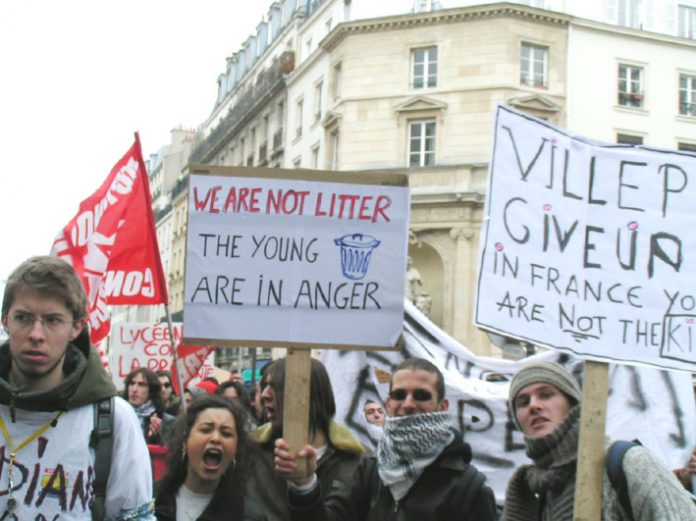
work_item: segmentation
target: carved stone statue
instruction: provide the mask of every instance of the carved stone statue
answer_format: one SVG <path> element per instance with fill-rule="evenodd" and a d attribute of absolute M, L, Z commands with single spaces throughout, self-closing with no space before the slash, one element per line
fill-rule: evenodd
<path fill-rule="evenodd" d="M 409 255 L 405 283 L 405 297 L 409 300 L 423 313 L 427 316 L 429 316 L 432 303 L 432 299 L 429 292 L 425 291 L 420 272 L 418 270 L 413 264 L 412 258 Z"/>

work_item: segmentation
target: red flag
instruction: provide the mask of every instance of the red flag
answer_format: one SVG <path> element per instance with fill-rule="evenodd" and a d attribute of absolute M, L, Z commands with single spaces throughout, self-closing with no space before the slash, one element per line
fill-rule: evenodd
<path fill-rule="evenodd" d="M 139 137 L 136 132 L 134 144 L 112 169 L 109 175 L 96 192 L 81 203 L 77 215 L 61 230 L 52 247 L 51 254 L 63 258 L 72 265 L 82 280 L 87 294 L 89 308 L 88 312 L 92 341 L 95 345 L 109 333 L 110 321 L 107 304 L 138 304 L 151 305 L 168 302 L 168 295 L 157 242 L 148 176 L 142 155 Z"/>
<path fill-rule="evenodd" d="M 195 377 L 210 353 L 214 348 L 211 346 L 190 346 L 181 344 L 177 346 L 177 371 L 171 370 L 172 384 L 178 395 L 180 389 L 178 380 L 180 374 L 183 381 L 183 387 L 186 388 L 191 380 Z"/>

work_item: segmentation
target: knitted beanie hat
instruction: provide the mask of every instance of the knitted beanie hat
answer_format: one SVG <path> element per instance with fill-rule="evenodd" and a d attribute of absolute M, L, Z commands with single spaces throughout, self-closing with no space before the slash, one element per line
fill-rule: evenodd
<path fill-rule="evenodd" d="M 509 393 L 509 399 L 508 403 L 512 417 L 517 424 L 514 404 L 515 396 L 525 387 L 532 384 L 541 383 L 545 383 L 553 385 L 561 391 L 575 404 L 581 402 L 581 391 L 575 378 L 564 368 L 559 363 L 548 361 L 542 361 L 525 364 L 514 376 L 510 384 Z"/>

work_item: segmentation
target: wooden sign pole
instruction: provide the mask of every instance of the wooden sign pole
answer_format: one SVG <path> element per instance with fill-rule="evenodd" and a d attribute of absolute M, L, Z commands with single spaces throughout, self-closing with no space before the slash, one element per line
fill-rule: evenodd
<path fill-rule="evenodd" d="M 287 349 L 284 390 L 283 423 L 283 437 L 288 443 L 292 453 L 296 453 L 308 443 L 309 431 L 309 411 L 311 364 L 311 351 L 307 349 Z M 306 460 L 301 458 L 298 462 L 299 466 L 296 472 L 297 475 L 304 475 L 306 471 Z"/>
<path fill-rule="evenodd" d="M 581 419 L 580 424 L 574 509 L 574 521 L 601 521 L 602 515 L 602 495 L 605 452 L 605 430 L 608 388 L 608 364 L 601 362 L 585 361 Z"/>

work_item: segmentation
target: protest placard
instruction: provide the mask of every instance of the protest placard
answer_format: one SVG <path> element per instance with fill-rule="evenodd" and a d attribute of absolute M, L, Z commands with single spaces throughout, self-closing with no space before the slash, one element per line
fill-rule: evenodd
<path fill-rule="evenodd" d="M 543 121 L 505 107 L 498 108 L 481 245 L 475 321 L 481 327 L 510 336 L 580 355 L 589 360 L 648 364 L 652 366 L 693 371 L 696 367 L 696 235 L 690 229 L 694 216 L 696 157 L 688 153 L 600 143 L 571 134 Z"/>
<path fill-rule="evenodd" d="M 561 364 L 574 375 L 583 374 L 581 359 L 556 351 L 548 351 L 517 361 L 476 355 L 435 325 L 413 305 L 407 301 L 404 320 L 404 347 L 398 352 L 324 350 L 321 357 L 330 375 L 336 403 L 336 421 L 349 427 L 366 446 L 376 451 L 381 431 L 368 424 L 363 413 L 363 407 L 367 399 L 384 404 L 388 396 L 391 373 L 398 364 L 408 357 L 424 358 L 436 365 L 443 372 L 452 423 L 473 449 L 473 464 L 487 476 L 487 483 L 494 491 L 499 502 L 504 503 L 506 487 L 515 470 L 530 461 L 526 455 L 523 434 L 511 419 L 508 406 L 509 380 L 524 364 L 550 359 Z M 603 446 L 606 441 L 638 439 L 670 469 L 684 466 L 696 444 L 696 411 L 692 389 L 691 375 L 682 371 L 672 371 L 611 363 L 609 371 L 609 390 L 606 430 L 602 429 L 602 440 L 595 448 Z"/>
<path fill-rule="evenodd" d="M 113 326 L 110 343 L 110 370 L 113 381 L 117 388 L 121 388 L 125 378 L 132 370 L 143 367 L 156 371 L 164 370 L 172 372 L 172 340 L 167 323 L 118 323 Z M 201 379 L 212 375 L 214 368 L 214 353 L 210 350 L 204 350 L 202 356 L 204 360 L 194 358 L 191 362 L 187 362 L 187 355 L 200 351 L 200 346 L 181 346 L 182 328 L 182 323 L 172 323 L 172 330 L 174 337 L 174 343 L 178 348 L 180 360 L 180 371 L 184 376 L 184 385 L 195 383 Z"/>
<path fill-rule="evenodd" d="M 410 196 L 405 175 L 375 173 L 368 174 L 222 167 L 190 167 L 184 314 L 186 342 L 194 344 L 358 348 L 393 348 L 401 335 Z"/>

